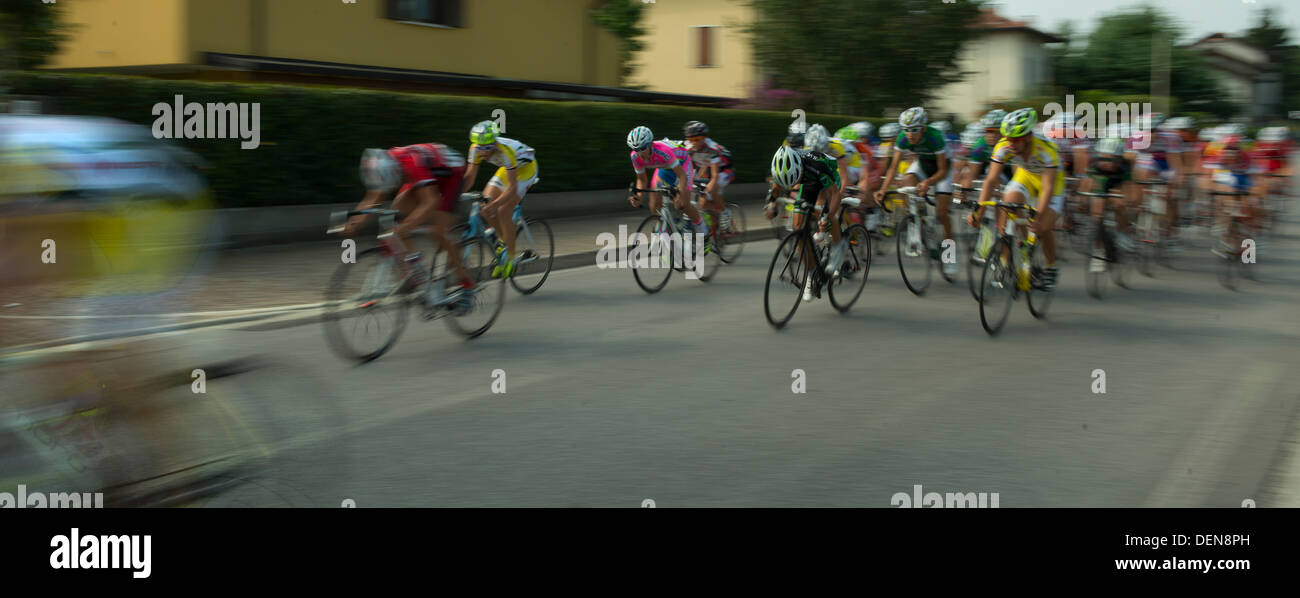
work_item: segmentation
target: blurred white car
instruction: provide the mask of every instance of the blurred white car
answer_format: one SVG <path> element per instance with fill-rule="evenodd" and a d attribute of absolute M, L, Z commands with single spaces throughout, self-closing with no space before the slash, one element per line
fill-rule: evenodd
<path fill-rule="evenodd" d="M 195 154 L 168 142 L 155 139 L 147 127 L 107 118 L 68 116 L 0 116 L 0 202 L 29 199 L 33 197 L 95 199 L 107 197 L 151 196 L 177 200 L 197 199 L 206 193 L 206 185 L 197 171 L 202 162 Z"/>

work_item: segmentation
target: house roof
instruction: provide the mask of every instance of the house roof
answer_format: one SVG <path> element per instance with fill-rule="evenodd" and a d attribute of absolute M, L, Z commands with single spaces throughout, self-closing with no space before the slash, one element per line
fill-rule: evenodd
<path fill-rule="evenodd" d="M 1033 28 L 1027 22 L 1014 20 L 997 14 L 994 9 L 981 9 L 978 19 L 971 27 L 985 31 L 1022 31 L 1039 38 L 1045 43 L 1060 43 L 1068 40 Z"/>

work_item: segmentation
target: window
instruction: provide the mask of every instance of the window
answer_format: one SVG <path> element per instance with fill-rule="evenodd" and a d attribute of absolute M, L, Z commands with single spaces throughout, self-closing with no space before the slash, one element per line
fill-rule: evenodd
<path fill-rule="evenodd" d="M 387 18 L 395 20 L 447 27 L 463 27 L 462 12 L 462 0 L 387 0 Z"/>
<path fill-rule="evenodd" d="M 691 34 L 693 47 L 691 63 L 694 67 L 701 68 L 714 67 L 718 66 L 718 59 L 716 52 L 715 26 L 698 26 L 692 28 Z"/>

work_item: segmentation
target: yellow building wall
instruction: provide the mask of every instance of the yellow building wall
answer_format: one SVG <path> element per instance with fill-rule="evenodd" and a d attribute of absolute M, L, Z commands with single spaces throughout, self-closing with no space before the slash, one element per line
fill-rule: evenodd
<path fill-rule="evenodd" d="M 58 0 L 65 21 L 72 25 L 71 38 L 49 62 L 46 68 L 109 68 L 114 67 L 186 63 L 188 59 L 185 38 L 186 0 Z"/>
<path fill-rule="evenodd" d="M 656 0 L 647 6 L 644 15 L 647 34 L 643 39 L 647 47 L 634 58 L 638 68 L 633 72 L 633 81 L 654 91 L 728 97 L 748 97 L 757 75 L 747 37 L 742 29 L 752 18 L 752 12 L 742 0 Z M 696 35 L 692 28 L 699 26 L 718 26 L 714 31 L 714 67 L 695 67 Z"/>
<path fill-rule="evenodd" d="M 385 3 L 381 0 L 359 0 L 354 4 L 313 0 L 274 0 L 267 3 L 268 33 L 265 56 L 483 75 L 506 78 L 603 85 L 616 85 L 617 70 L 595 60 L 601 41 L 612 42 L 612 35 L 596 26 L 588 13 L 590 0 L 464 0 L 461 28 L 443 28 L 403 23 L 385 18 Z"/>
<path fill-rule="evenodd" d="M 506 78 L 611 86 L 618 85 L 617 38 L 594 23 L 588 11 L 597 0 L 463 0 L 462 28 L 443 28 L 403 23 L 385 18 L 385 0 L 356 0 L 355 4 L 326 0 L 59 0 L 69 21 L 80 25 L 50 68 L 97 68 L 168 64 L 198 64 L 204 51 L 481 75 Z"/>

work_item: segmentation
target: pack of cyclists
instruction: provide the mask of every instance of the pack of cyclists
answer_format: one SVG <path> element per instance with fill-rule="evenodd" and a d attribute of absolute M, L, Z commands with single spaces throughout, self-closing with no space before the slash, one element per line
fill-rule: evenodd
<path fill-rule="evenodd" d="M 870 122 L 855 122 L 831 132 L 822 124 L 793 123 L 771 160 L 767 218 L 776 217 L 775 197 L 785 196 L 820 205 L 829 214 L 837 213 L 841 198 L 851 193 L 878 207 L 894 186 L 914 186 L 921 195 L 932 192 L 944 238 L 953 238 L 952 222 L 948 215 L 954 192 L 981 184 L 979 200 L 985 202 L 997 191 L 1005 202 L 1033 204 L 1037 212 L 1031 229 L 1047 259 L 1042 285 L 1049 291 L 1057 283 L 1055 224 L 1065 210 L 1068 177 L 1079 179 L 1077 190 L 1118 193 L 1121 198 L 1094 198 L 1079 210 L 1098 222 L 1108 201 L 1117 210 L 1117 245 L 1130 250 L 1135 245 L 1126 211 L 1144 200 L 1136 181 L 1165 181 L 1172 198 L 1213 191 L 1239 191 L 1245 195 L 1232 208 L 1246 211 L 1250 226 L 1263 226 L 1268 214 L 1263 200 L 1290 176 L 1289 157 L 1295 145 L 1286 127 L 1264 127 L 1253 143 L 1239 124 L 1197 129 L 1192 119 L 1153 114 L 1130 125 L 1111 125 L 1093 140 L 1071 115 L 1061 115 L 1041 124 L 1035 109 L 991 110 L 959 134 L 947 121 L 930 122 L 925 108 L 913 106 L 877 130 Z M 360 166 L 367 190 L 357 209 L 376 207 L 389 192 L 397 191 L 392 207 L 402 212 L 393 242 L 403 244 L 413 228 L 427 224 L 454 251 L 455 243 L 448 237 L 458 196 L 470 188 L 484 161 L 498 167 L 483 190 L 483 217 L 500 232 L 492 276 L 510 277 L 517 261 L 512 213 L 538 179 L 539 169 L 535 151 L 523 142 L 501 136 L 492 120 L 471 127 L 468 159 L 445 144 L 431 143 L 364 151 Z M 656 139 L 648 126 L 633 127 L 626 139 L 637 189 L 677 187 L 675 202 L 699 233 L 708 233 L 704 210 L 724 228 L 732 217 L 722 197 L 737 175 L 730 151 L 711 137 L 707 124 L 693 120 L 684 124 L 681 140 Z M 1171 248 L 1179 245 L 1179 200 L 1167 202 L 1163 237 Z M 838 268 L 845 255 L 838 218 L 830 218 L 831 257 L 827 270 Z M 1215 200 L 1210 234 L 1221 236 L 1229 205 Z M 659 193 L 641 192 L 628 197 L 632 205 L 658 211 Z M 464 290 L 472 290 L 475 284 L 458 260 L 454 260 Z M 355 216 L 344 229 L 346 235 L 355 235 L 365 218 Z M 694 203 L 692 185 L 697 179 L 705 184 L 705 193 Z M 983 262 L 988 247 L 979 247 L 968 259 Z M 944 274 L 956 273 L 959 262 L 944 261 Z M 966 223 L 974 227 L 983 209 L 972 212 Z M 908 253 L 924 249 L 909 240 Z M 1222 256 L 1226 250 L 1220 242 L 1212 251 Z M 812 300 L 816 290 L 809 288 L 803 299 Z"/>

